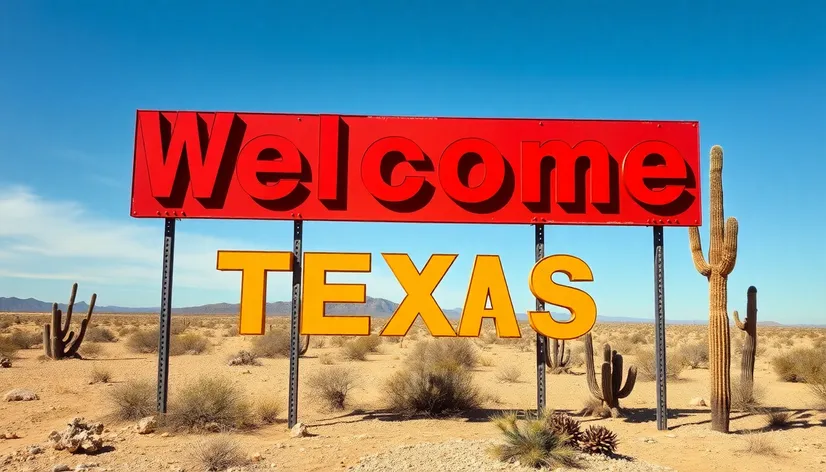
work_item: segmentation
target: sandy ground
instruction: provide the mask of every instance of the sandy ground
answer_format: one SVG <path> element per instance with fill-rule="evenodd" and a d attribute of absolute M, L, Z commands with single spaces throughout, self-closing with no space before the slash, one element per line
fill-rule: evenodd
<path fill-rule="evenodd" d="M 228 377 L 246 392 L 252 402 L 269 396 L 283 403 L 282 422 L 233 435 L 248 455 L 261 455 L 254 468 L 300 471 L 344 470 L 358 465 L 365 456 L 381 454 L 398 447 L 426 443 L 457 444 L 454 440 L 497 440 L 501 434 L 486 417 L 500 410 L 535 408 L 535 355 L 530 344 L 476 342 L 483 363 L 473 371 L 475 382 L 488 397 L 483 410 L 453 419 L 404 419 L 382 412 L 381 384 L 402 365 L 415 340 L 407 339 L 402 343 L 382 343 L 381 353 L 369 355 L 366 361 L 345 361 L 327 338 L 325 348 L 312 347 L 300 363 L 299 421 L 308 425 L 313 437 L 292 439 L 286 426 L 288 359 L 262 359 L 262 366 L 229 367 L 228 356 L 251 345 L 251 338 L 226 335 L 233 325 L 232 317 L 192 317 L 214 328 L 192 327 L 187 329 L 208 336 L 213 346 L 208 354 L 172 356 L 170 364 L 170 397 L 181 384 L 203 375 Z M 21 438 L 0 440 L 0 471 L 49 471 L 56 464 L 98 463 L 97 469 L 138 471 L 195 470 L 187 463 L 188 451 L 205 436 L 192 434 L 138 435 L 133 429 L 134 422 L 113 422 L 107 419 L 113 408 L 107 393 L 116 384 L 131 378 L 156 379 L 157 355 L 130 353 L 122 339 L 114 343 L 99 343 L 103 350 L 92 359 L 55 361 L 41 359 L 41 349 L 20 350 L 12 368 L 0 369 L 0 394 L 17 387 L 37 392 L 40 400 L 25 402 L 0 402 L 0 433 L 13 432 Z M 707 408 L 687 406 L 693 397 L 708 398 L 709 382 L 707 369 L 685 369 L 678 380 L 668 382 L 669 430 L 658 432 L 654 416 L 655 382 L 639 380 L 631 395 L 622 402 L 630 416 L 620 419 L 579 418 L 584 426 L 601 423 L 617 433 L 620 441 L 618 453 L 681 471 L 742 470 L 803 471 L 826 470 L 826 415 L 805 385 L 779 381 L 768 363 L 773 355 L 792 346 L 804 346 L 817 336 L 826 337 L 824 330 L 808 336 L 802 331 L 785 328 L 761 328 L 760 338 L 765 348 L 758 357 L 755 374 L 756 382 L 765 392 L 761 405 L 796 411 L 798 419 L 791 428 L 762 432 L 765 420 L 761 415 L 732 412 L 732 435 L 710 432 L 710 414 Z M 45 444 L 50 430 L 61 429 L 76 415 L 106 423 L 108 451 L 90 457 L 47 449 L 24 462 L 12 461 L 4 465 L 2 459 L 35 444 Z M 349 365 L 360 375 L 361 387 L 353 391 L 346 411 L 329 413 L 302 381 L 322 367 L 319 357 L 326 355 L 337 365 Z M 548 405 L 558 410 L 577 412 L 589 395 L 583 366 L 570 375 L 548 375 Z M 594 331 L 598 347 L 605 341 L 642 333 L 650 339 L 654 328 L 644 325 L 600 324 Z M 95 316 L 96 322 L 116 332 L 125 325 L 158 323 L 152 316 Z M 700 339 L 706 327 L 668 326 L 670 349 L 681 340 Z M 747 433 L 761 434 L 777 450 L 773 455 L 747 452 Z M 522 379 L 517 383 L 501 383 L 495 374 L 502 365 L 519 366 Z M 109 384 L 89 384 L 90 373 L 94 368 L 110 370 L 114 376 Z M 7 328 L 37 332 L 35 320 L 23 317 L 24 323 Z M 733 372 L 739 372 L 739 356 L 733 354 Z M 397 470 L 424 470 L 400 465 Z M 626 356 L 626 366 L 634 361 L 634 356 Z"/>

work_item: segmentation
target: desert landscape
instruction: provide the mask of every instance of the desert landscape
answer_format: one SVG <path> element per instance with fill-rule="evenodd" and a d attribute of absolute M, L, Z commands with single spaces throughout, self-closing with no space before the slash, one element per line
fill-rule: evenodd
<path fill-rule="evenodd" d="M 485 321 L 481 338 L 461 339 L 432 338 L 419 319 L 407 337 L 312 337 L 300 361 L 298 418 L 302 427 L 287 429 L 288 358 L 289 346 L 288 316 L 270 316 L 265 336 L 237 336 L 237 317 L 222 315 L 173 315 L 168 416 L 155 418 L 158 318 L 151 314 L 94 314 L 79 350 L 82 359 L 51 360 L 44 355 L 42 330 L 50 314 L 4 313 L 0 315 L 0 357 L 7 358 L 8 368 L 0 368 L 0 393 L 22 392 L 23 401 L 0 401 L 0 471 L 92 470 L 103 471 L 299 470 L 303 471 L 456 470 L 534 470 L 502 459 L 509 428 L 536 409 L 535 334 L 525 322 L 521 323 L 522 339 L 497 339 L 492 321 Z M 593 470 L 826 470 L 826 376 L 826 329 L 759 325 L 753 401 L 745 401 L 738 383 L 743 333 L 732 326 L 732 396 L 731 435 L 710 431 L 707 325 L 671 325 L 667 326 L 668 431 L 656 429 L 653 342 L 653 324 L 598 322 L 592 332 L 596 370 L 601 370 L 604 343 L 624 357 L 623 382 L 627 384 L 628 366 L 636 367 L 637 379 L 630 393 L 619 401 L 621 416 L 613 418 L 588 390 L 584 339 L 566 343 L 561 365 L 547 367 L 547 404 L 556 414 L 542 416 L 579 424 L 581 446 L 590 441 L 591 454 L 561 448 L 556 470 L 578 467 Z M 75 417 L 90 425 L 91 446 L 54 448 Z M 442 396 L 435 395 L 419 382 L 427 358 L 441 360 Z M 594 438 L 608 429 L 616 439 Z M 387 320 L 374 319 L 375 334 Z M 586 433 L 595 424 L 607 428 Z"/>

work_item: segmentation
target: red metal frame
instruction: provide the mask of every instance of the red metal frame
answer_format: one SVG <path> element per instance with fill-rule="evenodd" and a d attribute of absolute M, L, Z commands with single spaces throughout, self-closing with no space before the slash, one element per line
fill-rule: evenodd
<path fill-rule="evenodd" d="M 137 111 L 131 216 L 155 218 L 192 218 L 445 223 L 539 223 L 552 224 L 700 226 L 701 222 L 699 127 L 697 122 L 528 119 L 440 118 L 214 112 Z"/>

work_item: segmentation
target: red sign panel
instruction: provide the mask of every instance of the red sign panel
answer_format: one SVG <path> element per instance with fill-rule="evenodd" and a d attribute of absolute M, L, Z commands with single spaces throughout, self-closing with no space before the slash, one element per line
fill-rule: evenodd
<path fill-rule="evenodd" d="M 131 213 L 133 217 L 308 220 L 381 222 L 480 223 L 528 223 L 692 226 L 701 224 L 699 137 L 697 122 L 442 118 L 242 113 L 221 112 L 215 113 L 138 111 L 137 116 Z"/>

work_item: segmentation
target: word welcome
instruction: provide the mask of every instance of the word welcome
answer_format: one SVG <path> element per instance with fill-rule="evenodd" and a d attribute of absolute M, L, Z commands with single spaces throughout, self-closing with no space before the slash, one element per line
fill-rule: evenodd
<path fill-rule="evenodd" d="M 699 136 L 696 122 L 426 118 L 308 115 L 138 111 L 131 216 L 139 217 L 288 219 L 355 221 L 482 223 L 540 223 L 691 226 L 701 224 L 699 190 L 696 177 L 699 167 Z"/>
<path fill-rule="evenodd" d="M 433 254 L 420 271 L 407 254 L 383 253 L 383 258 L 404 290 L 406 295 L 381 331 L 380 336 L 405 336 L 419 315 L 433 337 L 480 337 L 483 319 L 493 319 L 498 337 L 519 338 L 521 334 L 500 258 L 495 255 L 476 255 L 458 329 L 454 330 L 432 294 L 459 255 L 453 254 Z M 326 282 L 326 275 L 331 272 L 367 273 L 371 271 L 372 257 L 370 253 L 340 253 L 304 252 L 300 330 L 301 335 L 336 335 L 365 336 L 371 334 L 371 316 L 325 315 L 325 303 L 366 303 L 366 284 L 334 284 Z M 591 269 L 583 260 L 570 255 L 551 255 L 542 259 L 533 266 L 528 278 L 529 288 L 535 297 L 547 303 L 563 307 L 572 312 L 568 321 L 556 321 L 548 311 L 528 311 L 530 326 L 538 333 L 551 338 L 566 340 L 578 338 L 588 333 L 596 322 L 596 304 L 589 294 L 576 288 L 555 283 L 551 276 L 558 272 L 566 274 L 572 282 L 594 281 Z M 224 271 L 241 271 L 240 335 L 259 335 L 264 333 L 267 280 L 267 272 L 293 270 L 294 253 L 286 251 L 217 251 L 217 269 Z"/>

